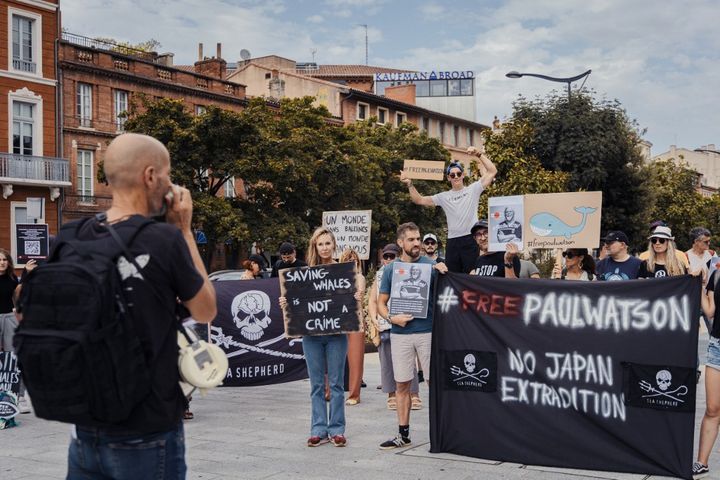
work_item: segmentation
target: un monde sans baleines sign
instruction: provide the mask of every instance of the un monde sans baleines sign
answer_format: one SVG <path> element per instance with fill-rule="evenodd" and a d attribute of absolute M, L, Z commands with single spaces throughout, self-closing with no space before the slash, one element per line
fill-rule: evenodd
<path fill-rule="evenodd" d="M 375 73 L 374 78 L 375 81 L 405 81 L 428 80 L 470 79 L 474 79 L 474 71 L 436 71 L 417 72 L 402 72 L 380 73 Z"/>

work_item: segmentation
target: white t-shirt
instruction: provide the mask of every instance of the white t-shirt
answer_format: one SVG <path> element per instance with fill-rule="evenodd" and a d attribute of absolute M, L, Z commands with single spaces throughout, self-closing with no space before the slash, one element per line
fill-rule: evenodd
<path fill-rule="evenodd" d="M 434 204 L 443 208 L 446 215 L 448 227 L 448 238 L 455 238 L 469 235 L 472 227 L 478 220 L 478 209 L 479 199 L 484 189 L 480 179 L 461 190 L 450 190 L 436 194 L 431 197 Z"/>
<path fill-rule="evenodd" d="M 708 273 L 709 273 L 708 263 L 714 256 L 708 251 L 703 252 L 703 256 L 701 257 L 697 256 L 691 249 L 686 252 L 689 262 L 690 268 L 689 272 L 693 272 L 700 269 L 703 270 L 707 277 L 709 277 Z"/>

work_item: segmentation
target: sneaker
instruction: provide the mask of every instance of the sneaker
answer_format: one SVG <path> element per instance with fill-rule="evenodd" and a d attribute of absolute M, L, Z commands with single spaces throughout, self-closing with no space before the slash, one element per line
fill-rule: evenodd
<path fill-rule="evenodd" d="M 386 450 L 405 447 L 411 445 L 411 438 L 403 437 L 399 434 L 394 438 L 380 444 L 380 449 Z"/>
<path fill-rule="evenodd" d="M 695 462 L 692 466 L 692 472 L 694 480 L 700 479 L 705 477 L 709 474 L 709 470 L 708 466 L 703 464 L 699 462 Z"/>
<path fill-rule="evenodd" d="M 19 413 L 23 414 L 27 414 L 31 412 L 30 404 L 25 396 L 20 396 L 18 399 L 18 405 Z"/>
<path fill-rule="evenodd" d="M 330 440 L 327 436 L 323 437 L 317 436 L 311 436 L 307 441 L 307 446 L 310 447 L 316 447 L 324 444 L 329 442 Z"/>
<path fill-rule="evenodd" d="M 344 435 L 334 435 L 330 437 L 330 442 L 336 447 L 345 447 L 347 443 L 347 441 Z"/>

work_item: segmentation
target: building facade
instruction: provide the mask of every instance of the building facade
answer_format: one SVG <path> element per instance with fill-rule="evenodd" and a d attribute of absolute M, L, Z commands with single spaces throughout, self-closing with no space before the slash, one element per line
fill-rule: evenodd
<path fill-rule="evenodd" d="M 63 157 L 59 142 L 58 113 L 58 96 L 55 45 L 60 33 L 58 0 L 3 0 L 0 4 L 0 121 L 0 184 L 3 190 L 0 203 L 0 246 L 11 251 L 13 258 L 17 260 L 16 225 L 31 223 L 48 224 L 50 233 L 55 233 L 61 221 L 60 200 L 62 189 L 71 186 L 69 161 Z M 28 198 L 41 199 L 41 218 L 28 218 Z"/>
<path fill-rule="evenodd" d="M 669 151 L 651 157 L 653 161 L 660 161 L 671 160 L 679 164 L 682 162 L 686 163 L 688 167 L 698 172 L 699 176 L 698 190 L 705 196 L 710 196 L 718 192 L 720 188 L 720 152 L 713 143 L 693 150 L 685 148 L 679 148 L 671 144 Z"/>
<path fill-rule="evenodd" d="M 62 116 L 63 152 L 70 162 L 70 186 L 66 191 L 63 203 L 63 221 L 84 217 L 108 209 L 111 194 L 105 184 L 97 181 L 97 169 L 111 140 L 123 132 L 127 112 L 133 102 L 138 106 L 142 97 L 150 99 L 168 98 L 182 100 L 190 111 L 201 114 L 209 104 L 228 110 L 240 111 L 245 105 L 245 86 L 224 80 L 226 64 L 221 55 L 221 45 L 217 45 L 217 55 L 209 58 L 204 56 L 200 44 L 198 61 L 191 67 L 174 67 L 172 53 L 160 54 L 137 50 L 109 42 L 96 40 L 65 32 L 59 42 L 58 67 L 62 102 L 61 107 Z M 229 188 L 227 194 L 234 195 L 234 188 Z"/>

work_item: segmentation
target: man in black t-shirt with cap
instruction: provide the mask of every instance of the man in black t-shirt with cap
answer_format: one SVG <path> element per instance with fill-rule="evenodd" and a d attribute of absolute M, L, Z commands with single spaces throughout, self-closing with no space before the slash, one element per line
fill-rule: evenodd
<path fill-rule="evenodd" d="M 290 268 L 294 268 L 308 266 L 305 262 L 297 259 L 296 248 L 292 243 L 284 242 L 280 247 L 279 251 L 281 258 L 274 265 L 272 270 L 271 277 L 279 277 L 279 270 Z"/>

